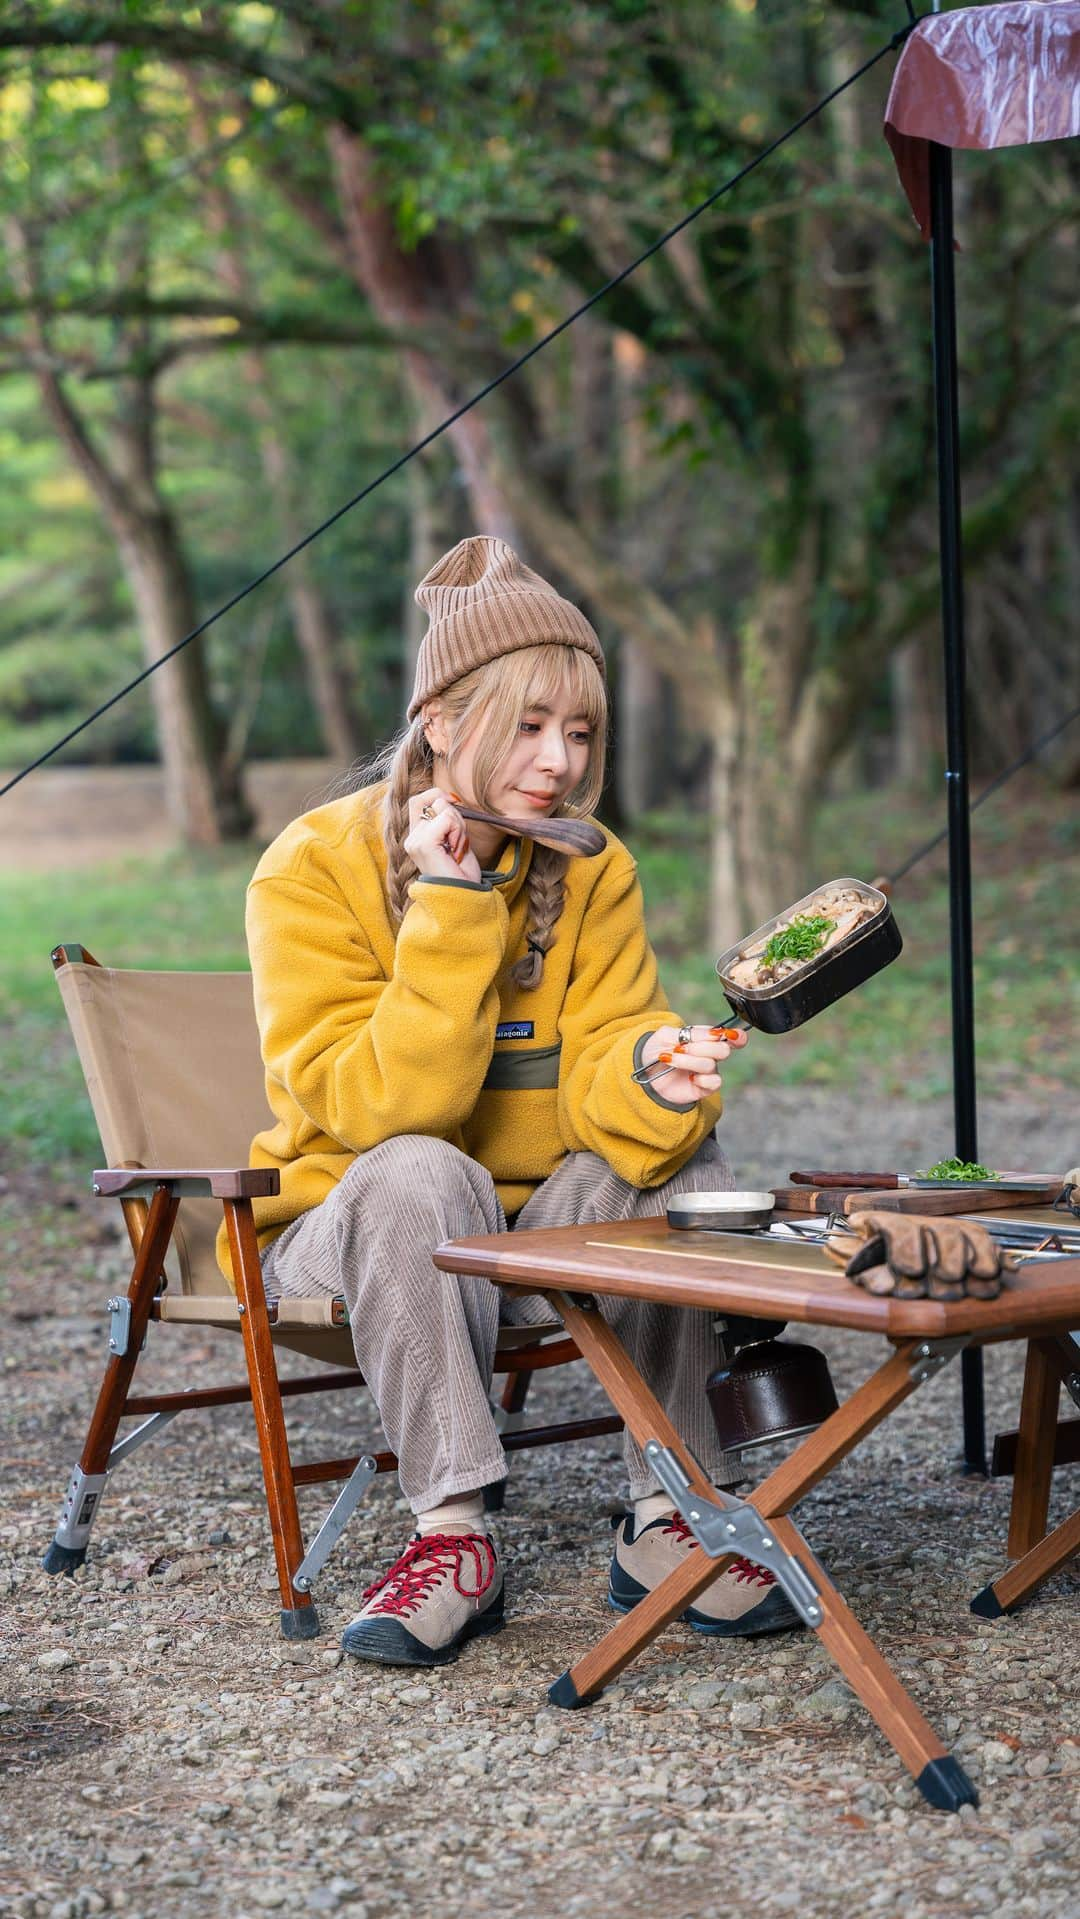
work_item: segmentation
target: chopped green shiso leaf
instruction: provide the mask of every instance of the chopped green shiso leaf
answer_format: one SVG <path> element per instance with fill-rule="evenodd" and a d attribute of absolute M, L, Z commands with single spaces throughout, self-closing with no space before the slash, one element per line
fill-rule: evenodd
<path fill-rule="evenodd" d="M 762 956 L 761 965 L 770 966 L 784 960 L 804 961 L 817 957 L 835 923 L 830 918 L 820 915 L 797 915 L 787 927 L 774 934 L 767 943 Z"/>
<path fill-rule="evenodd" d="M 957 1181 L 992 1181 L 997 1179 L 998 1175 L 979 1163 L 963 1161 L 954 1157 L 938 1161 L 925 1172 L 921 1171 L 914 1176 L 921 1179 L 927 1179 Z"/>

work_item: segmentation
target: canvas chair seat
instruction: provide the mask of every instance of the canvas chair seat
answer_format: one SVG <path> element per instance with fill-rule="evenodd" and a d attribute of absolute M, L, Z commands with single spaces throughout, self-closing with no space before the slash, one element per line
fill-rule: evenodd
<path fill-rule="evenodd" d="M 253 1000 L 250 972 L 167 972 L 117 969 L 84 961 L 82 948 L 67 948 L 73 959 L 57 968 L 57 976 L 108 1163 L 111 1167 L 245 1166 L 254 1135 L 274 1122 L 267 1100 Z M 233 1300 L 214 1253 L 222 1208 L 213 1200 L 187 1199 L 180 1211 L 166 1268 L 170 1291 Z"/>
<path fill-rule="evenodd" d="M 112 1467 L 179 1412 L 250 1401 L 255 1415 L 282 1600 L 281 1626 L 287 1637 L 308 1637 L 319 1630 L 310 1585 L 372 1474 L 397 1466 L 392 1452 L 293 1465 L 284 1421 L 282 1396 L 361 1386 L 343 1297 L 265 1299 L 250 1197 L 277 1176 L 248 1171 L 250 1140 L 271 1123 L 249 972 L 147 972 L 103 966 L 81 946 L 62 945 L 51 955 L 107 1160 L 94 1190 L 119 1192 L 135 1259 L 127 1300 L 110 1300 L 111 1351 L 86 1440 L 45 1565 L 49 1571 L 70 1571 L 84 1559 L 93 1518 Z M 241 1334 L 248 1380 L 235 1388 L 189 1384 L 170 1394 L 129 1393 L 149 1319 L 160 1324 L 206 1327 Z M 523 1407 L 532 1371 L 579 1358 L 576 1348 L 555 1320 L 549 1326 L 501 1328 L 495 1369 L 508 1375 L 498 1413 L 508 1450 L 615 1432 L 621 1420 L 595 1416 L 539 1427 L 525 1427 Z M 295 1487 L 343 1477 L 348 1482 L 305 1555 Z M 217 1264 L 215 1242 L 224 1204 L 238 1250 L 237 1291 L 230 1289 Z M 273 1348 L 288 1349 L 336 1370 L 318 1377 L 278 1379 Z M 144 1428 L 117 1441 L 119 1420 L 149 1414 Z M 491 1506 L 502 1502 L 502 1485 L 487 1489 Z"/>
<path fill-rule="evenodd" d="M 305 1356 L 343 1369 L 356 1365 L 344 1298 L 340 1295 L 305 1298 L 285 1298 L 272 1303 L 271 1333 L 275 1343 Z M 166 1292 L 155 1304 L 152 1317 L 162 1322 L 216 1327 L 240 1334 L 241 1325 L 237 1299 L 230 1293 L 177 1294 Z M 499 1330 L 496 1360 L 535 1344 L 562 1337 L 562 1326 L 553 1320 L 548 1328 L 504 1326 Z"/>
<path fill-rule="evenodd" d="M 250 972 L 166 972 L 119 969 L 85 961 L 80 947 L 56 972 L 108 1164 L 112 1167 L 246 1166 L 252 1137 L 274 1122 L 266 1096 Z M 214 1247 L 222 1212 L 216 1200 L 186 1198 L 180 1210 L 166 1267 L 169 1286 L 153 1315 L 160 1320 L 240 1329 L 236 1298 L 220 1272 Z M 270 1326 L 275 1344 L 339 1367 L 355 1365 L 343 1298 L 319 1297 L 278 1301 Z M 546 1336 L 531 1328 L 501 1328 L 498 1348 L 503 1354 L 562 1331 L 555 1322 Z"/>

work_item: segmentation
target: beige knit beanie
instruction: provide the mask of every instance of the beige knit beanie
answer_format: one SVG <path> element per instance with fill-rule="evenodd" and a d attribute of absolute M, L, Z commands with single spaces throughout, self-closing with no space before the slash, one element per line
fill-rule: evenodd
<path fill-rule="evenodd" d="M 506 542 L 496 537 L 474 536 L 461 541 L 435 564 L 416 589 L 415 600 L 428 612 L 430 624 L 418 651 L 415 685 L 407 716 L 411 721 L 426 701 L 468 673 L 500 655 L 546 643 L 577 647 L 588 653 L 604 672 L 604 655 L 592 626 L 579 609 L 556 593 L 540 576 L 524 565 Z"/>

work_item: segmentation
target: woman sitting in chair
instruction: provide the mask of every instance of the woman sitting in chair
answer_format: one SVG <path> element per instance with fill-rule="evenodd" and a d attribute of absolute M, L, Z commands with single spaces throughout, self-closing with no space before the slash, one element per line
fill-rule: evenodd
<path fill-rule="evenodd" d="M 247 931 L 273 1127 L 256 1137 L 251 1163 L 280 1171 L 280 1195 L 254 1202 L 267 1295 L 344 1295 L 358 1364 L 373 1392 L 416 1521 L 412 1542 L 371 1587 L 342 1641 L 349 1654 L 379 1662 L 430 1667 L 451 1659 L 467 1638 L 499 1630 L 504 1618 L 503 1564 L 486 1522 L 481 1490 L 507 1473 L 489 1399 L 500 1314 L 535 1324 L 551 1317 L 540 1300 L 506 1302 L 489 1280 L 439 1273 L 429 1255 L 445 1239 L 500 1231 L 662 1215 L 672 1194 L 732 1185 L 714 1134 L 726 1042 L 707 1027 L 681 1028 L 659 985 L 633 859 L 613 835 L 599 857 L 574 859 L 462 819 L 454 801 L 530 820 L 591 813 L 602 791 L 608 714 L 602 651 L 590 623 L 497 538 L 464 539 L 430 571 L 416 592 L 431 621 L 419 653 L 407 728 L 385 755 L 386 778 L 295 820 L 262 856 L 248 894 Z M 677 1428 L 719 1484 L 732 1477 L 711 1425 L 703 1383 L 725 1354 L 708 1313 L 611 1298 L 600 1305 Z M 611 1571 L 610 1604 L 627 1611 L 696 1545 L 627 1435 L 631 1514 L 619 1525 Z M 743 1560 L 715 1579 L 684 1617 L 705 1635 L 757 1634 L 798 1623 L 772 1576 Z M 634 1072 L 671 1060 L 657 1085 L 636 1083 Z"/>

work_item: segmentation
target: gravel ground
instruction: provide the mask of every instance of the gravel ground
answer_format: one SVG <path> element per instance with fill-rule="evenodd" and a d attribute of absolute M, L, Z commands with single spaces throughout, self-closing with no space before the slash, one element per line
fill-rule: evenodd
<path fill-rule="evenodd" d="M 1063 1575 L 1014 1620 L 977 1621 L 967 1601 L 1003 1565 L 1009 1486 L 958 1475 L 958 1368 L 926 1387 L 802 1507 L 799 1520 L 858 1614 L 981 1789 L 982 1807 L 953 1818 L 930 1811 L 810 1634 L 712 1646 L 674 1627 L 590 1710 L 568 1715 L 546 1706 L 546 1685 L 602 1632 L 610 1518 L 623 1487 L 612 1441 L 517 1456 L 500 1534 L 511 1570 L 509 1627 L 434 1677 L 354 1666 L 335 1647 L 362 1587 L 402 1541 L 407 1523 L 392 1482 L 380 1481 L 351 1524 L 317 1591 L 325 1635 L 309 1646 L 283 1644 L 250 1416 L 240 1408 L 182 1419 L 115 1474 L 89 1563 L 74 1580 L 50 1580 L 38 1569 L 104 1358 L 103 1299 L 125 1270 L 114 1220 L 76 1192 L 12 1177 L 0 1195 L 9 1318 L 5 1384 L 4 1667 L 0 1682 L 5 1777 L 0 1912 L 26 1916 L 332 1913 L 362 1919 L 401 1914 L 611 1915 L 800 1914 L 1080 1914 L 1076 1882 L 1080 1773 L 1074 1585 Z M 734 1160 L 740 1178 L 775 1178 L 799 1163 L 909 1164 L 929 1136 L 948 1138 L 947 1112 L 895 1102 L 843 1115 L 829 1097 L 742 1095 Z M 197 1333 L 152 1333 L 138 1380 L 148 1388 L 178 1380 L 181 1348 L 205 1381 L 236 1377 L 239 1346 Z M 298 1454 L 318 1457 L 367 1438 L 358 1401 L 325 1397 L 289 1415 Z M 1061 1159 L 1045 1116 L 1014 1105 L 984 1119 L 983 1151 L 1033 1166 Z M 988 1357 L 990 1429 L 1015 1424 L 1021 1374 L 1017 1352 Z M 538 1414 L 601 1403 L 583 1369 L 565 1369 L 535 1387 Z M 820 1335 L 842 1392 L 881 1360 L 880 1342 Z M 1055 1513 L 1077 1501 L 1074 1469 L 1057 1475 Z M 301 1494 L 308 1527 L 320 1511 L 318 1490 Z"/>

